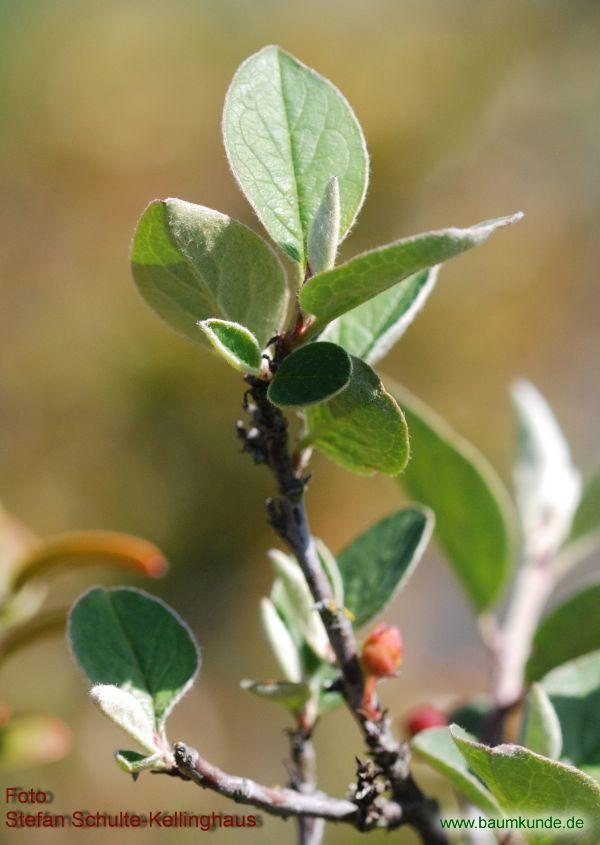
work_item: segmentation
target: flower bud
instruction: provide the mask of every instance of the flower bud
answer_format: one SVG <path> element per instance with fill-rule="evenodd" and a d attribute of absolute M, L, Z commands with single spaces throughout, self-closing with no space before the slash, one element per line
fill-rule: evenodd
<path fill-rule="evenodd" d="M 403 653 L 403 644 L 401 632 L 397 627 L 379 624 L 366 639 L 363 645 L 361 660 L 365 675 L 377 678 L 394 676 L 402 663 Z"/>
<path fill-rule="evenodd" d="M 445 714 L 430 704 L 423 704 L 417 706 L 410 711 L 404 722 L 407 734 L 412 737 L 424 730 L 434 727 L 442 727 L 448 725 L 448 720 Z"/>

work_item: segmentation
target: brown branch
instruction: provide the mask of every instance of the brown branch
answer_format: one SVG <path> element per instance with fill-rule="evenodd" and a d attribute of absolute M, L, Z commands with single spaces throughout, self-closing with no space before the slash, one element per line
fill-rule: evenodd
<path fill-rule="evenodd" d="M 244 448 L 251 453 L 257 463 L 266 463 L 276 480 L 279 496 L 267 502 L 268 517 L 271 524 L 295 556 L 303 572 L 324 624 L 343 678 L 343 692 L 347 705 L 361 729 L 370 753 L 386 779 L 393 799 L 402 810 L 402 822 L 414 827 L 427 845 L 446 845 L 448 840 L 439 827 L 437 804 L 424 796 L 409 771 L 410 754 L 407 744 L 396 741 L 391 730 L 391 720 L 377 701 L 373 702 L 378 717 L 370 720 L 363 711 L 364 681 L 353 629 L 349 619 L 336 607 L 328 579 L 320 563 L 306 513 L 304 494 L 308 481 L 295 466 L 289 450 L 287 422 L 283 414 L 267 398 L 268 382 L 247 375 L 250 387 L 245 407 L 254 424 L 248 432 L 240 422 L 237 429 L 244 442 Z"/>
<path fill-rule="evenodd" d="M 173 750 L 178 772 L 186 779 L 191 780 L 199 786 L 213 791 L 238 803 L 249 805 L 281 818 L 296 817 L 311 819 L 321 819 L 333 822 L 341 822 L 355 825 L 359 824 L 359 814 L 356 804 L 348 800 L 334 798 L 319 792 L 308 794 L 293 789 L 268 787 L 250 779 L 228 774 L 202 758 L 197 750 L 182 743 L 176 743 Z M 381 818 L 381 826 L 392 827 L 396 825 L 400 818 L 401 809 L 390 801 L 382 805 Z"/>

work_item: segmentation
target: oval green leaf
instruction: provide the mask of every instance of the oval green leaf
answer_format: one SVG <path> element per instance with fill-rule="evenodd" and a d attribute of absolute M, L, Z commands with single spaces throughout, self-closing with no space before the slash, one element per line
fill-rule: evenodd
<path fill-rule="evenodd" d="M 257 696 L 274 702 L 279 704 L 292 712 L 299 713 L 311 696 L 311 692 L 309 686 L 305 683 L 293 683 L 287 682 L 265 681 L 261 682 L 245 679 L 240 682 L 241 688 L 250 692 Z"/>
<path fill-rule="evenodd" d="M 331 177 L 337 176 L 340 196 L 340 241 L 350 229 L 364 199 L 368 180 L 368 159 L 365 142 L 359 123 L 344 97 L 330 82 L 276 46 L 268 46 L 247 59 L 236 72 L 226 97 L 223 119 L 224 141 L 231 169 L 242 190 L 270 235 L 286 254 L 305 266 L 307 238 Z"/>
<path fill-rule="evenodd" d="M 524 814 L 536 817 L 550 816 L 577 817 L 584 819 L 584 829 L 577 831 L 576 842 L 580 845 L 597 845 L 600 829 L 600 788 L 593 779 L 574 767 L 546 758 L 520 746 L 512 745 L 502 745 L 492 748 L 467 740 L 454 725 L 450 730 L 454 740 L 469 767 L 485 783 L 507 815 Z M 537 832 L 526 832 L 527 840 L 545 845 L 564 844 L 569 841 L 562 829 L 555 831 L 545 829 Z"/>
<path fill-rule="evenodd" d="M 199 668 L 199 652 L 194 637 L 179 616 L 161 600 L 135 588 L 106 589 L 96 586 L 81 596 L 70 611 L 68 630 L 69 639 L 74 656 L 92 685 L 113 685 L 135 697 L 139 701 L 159 733 L 170 711 L 190 687 Z"/>
<path fill-rule="evenodd" d="M 521 744 L 533 751 L 551 759 L 560 759 L 562 747 L 562 735 L 560 723 L 558 716 L 547 694 L 539 684 L 533 684 L 528 696 L 522 724 L 520 740 Z"/>
<path fill-rule="evenodd" d="M 239 324 L 216 319 L 211 319 L 204 321 L 199 321 L 198 325 L 216 352 L 224 358 L 233 368 L 245 373 L 258 374 L 261 364 L 261 349 L 255 336 L 247 329 Z"/>
<path fill-rule="evenodd" d="M 142 215 L 134 236 L 131 258 L 133 276 L 139 291 L 149 306 L 173 329 L 195 343 L 208 345 L 197 325 L 199 321 L 215 318 L 240 324 L 253 333 L 261 347 L 280 329 L 286 313 L 288 294 L 284 270 L 276 254 L 257 234 L 241 223 L 216 211 L 176 199 L 153 201 Z"/>
<path fill-rule="evenodd" d="M 332 460 L 345 468 L 362 475 L 368 475 L 378 472 L 394 476 L 404 469 L 408 460 L 408 431 L 403 413 L 394 399 L 385 389 L 377 374 L 362 360 L 352 357 L 352 375 L 348 386 L 330 401 L 306 409 L 308 433 L 303 442 L 307 445 L 312 443 Z"/>
<path fill-rule="evenodd" d="M 420 732 L 411 740 L 411 748 L 416 756 L 426 762 L 438 772 L 449 779 L 455 788 L 473 804 L 484 812 L 494 816 L 500 815 L 500 809 L 492 794 L 469 769 L 463 757 L 457 748 L 447 727 L 435 727 Z M 466 738 L 471 739 L 468 733 L 457 727 L 456 729 Z"/>
<path fill-rule="evenodd" d="M 333 343 L 317 342 L 300 347 L 283 360 L 268 390 L 268 398 L 274 404 L 280 407 L 307 406 L 322 402 L 336 395 L 348 385 L 352 371 L 352 360 L 345 350 Z"/>
<path fill-rule="evenodd" d="M 344 585 L 344 602 L 346 607 L 354 616 L 354 623 L 357 628 L 367 624 L 391 602 L 404 586 L 418 563 L 429 541 L 434 523 L 433 515 L 429 510 L 412 507 L 401 510 L 384 518 L 355 539 L 337 558 Z"/>
<path fill-rule="evenodd" d="M 413 499 L 431 507 L 436 517 L 436 535 L 444 549 L 463 587 L 478 611 L 483 611 L 499 598 L 512 570 L 514 563 L 513 543 L 514 521 L 510 499 L 494 470 L 478 451 L 458 435 L 423 403 L 395 384 L 393 390 L 406 415 L 411 437 L 411 459 L 399 482 Z"/>
<path fill-rule="evenodd" d="M 526 668 L 526 676 L 529 681 L 538 680 L 555 667 L 582 655 L 600 649 L 600 582 L 580 591 L 552 610 L 542 619 L 535 634 L 529 659 Z"/>
<path fill-rule="evenodd" d="M 600 650 L 574 660 L 556 668 L 542 679 L 540 685 L 548 697 L 558 717 L 562 732 L 563 741 L 561 759 L 581 769 L 600 781 L 600 721 L 598 717 L 600 710 Z"/>

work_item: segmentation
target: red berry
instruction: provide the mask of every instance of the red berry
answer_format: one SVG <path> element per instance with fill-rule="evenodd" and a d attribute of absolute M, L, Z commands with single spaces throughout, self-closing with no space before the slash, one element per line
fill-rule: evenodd
<path fill-rule="evenodd" d="M 424 730 L 428 728 L 446 726 L 448 725 L 448 720 L 445 714 L 432 705 L 428 704 L 422 704 L 412 709 L 409 713 L 405 720 L 405 725 L 408 735 L 412 737 Z"/>
<path fill-rule="evenodd" d="M 403 643 L 401 633 L 397 627 L 379 624 L 367 638 L 364 643 L 361 657 L 363 669 L 366 675 L 377 678 L 394 676 L 402 663 L 403 655 Z"/>

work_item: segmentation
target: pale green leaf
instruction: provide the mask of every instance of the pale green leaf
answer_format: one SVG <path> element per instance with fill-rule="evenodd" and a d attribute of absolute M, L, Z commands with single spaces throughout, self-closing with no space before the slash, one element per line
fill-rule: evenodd
<path fill-rule="evenodd" d="M 284 270 L 275 253 L 258 235 L 241 223 L 216 211 L 177 199 L 153 201 L 141 216 L 134 237 L 131 255 L 133 277 L 143 298 L 170 327 L 194 342 L 209 346 L 196 323 L 212 318 L 239 323 L 255 335 L 262 348 L 281 326 L 286 313 L 288 294 Z"/>
<path fill-rule="evenodd" d="M 313 650 L 323 660 L 328 661 L 332 660 L 332 651 L 326 631 L 301 569 L 296 560 L 292 557 L 277 550 L 270 550 L 269 557 L 273 568 L 280 581 L 286 597 L 286 611 L 291 617 L 293 624 Z"/>
<path fill-rule="evenodd" d="M 600 548 L 600 469 L 596 469 L 584 482 L 579 503 L 574 515 L 568 538 L 558 557 L 557 566 L 562 573 L 566 572 L 586 557 Z"/>
<path fill-rule="evenodd" d="M 275 376 L 268 389 L 268 398 L 273 404 L 282 407 L 306 406 L 322 402 L 340 393 L 349 383 L 352 372 L 352 360 L 345 350 L 333 343 L 317 342 L 302 346 L 285 358 L 279 366 Z"/>
<path fill-rule="evenodd" d="M 507 815 L 513 816 L 519 814 L 537 818 L 550 816 L 567 818 L 578 817 L 584 819 L 584 829 L 577 831 L 576 840 L 572 831 L 554 830 L 523 831 L 528 841 L 541 845 L 566 844 L 575 841 L 580 845 L 597 845 L 600 835 L 600 788 L 594 780 L 574 767 L 546 758 L 520 746 L 512 745 L 502 745 L 492 748 L 463 738 L 455 728 L 450 728 L 453 738 L 471 770 L 485 783 Z"/>
<path fill-rule="evenodd" d="M 352 355 L 361 358 L 372 366 L 381 360 L 401 337 L 425 303 L 436 284 L 439 269 L 435 267 L 417 273 L 344 314 L 329 324 L 322 333 L 319 339 L 337 343 Z"/>
<path fill-rule="evenodd" d="M 137 698 L 132 694 L 114 685 L 106 684 L 93 686 L 90 692 L 90 696 L 100 711 L 127 733 L 143 748 L 151 754 L 157 753 L 158 749 L 155 738 L 155 728 L 153 720 Z"/>
<path fill-rule="evenodd" d="M 513 223 L 522 216 L 518 214 L 481 223 L 465 229 L 450 228 L 406 238 L 364 253 L 333 269 L 316 275 L 309 279 L 300 292 L 300 303 L 303 309 L 317 318 L 312 331 L 321 331 L 330 321 L 351 310 L 417 272 L 432 267 L 484 242 L 498 228 Z"/>
<path fill-rule="evenodd" d="M 538 680 L 553 668 L 582 655 L 600 649 L 600 582 L 587 587 L 567 599 L 561 604 L 550 611 L 541 621 L 534 636 L 531 652 L 526 668 L 526 676 L 529 681 Z"/>
<path fill-rule="evenodd" d="M 162 601 L 140 590 L 129 588 L 106 589 L 95 586 L 79 598 L 70 612 L 68 629 L 69 639 L 74 656 L 92 685 L 113 685 L 137 698 L 159 734 L 170 711 L 192 684 L 199 666 L 199 651 L 192 634 L 177 614 Z"/>
<path fill-rule="evenodd" d="M 404 586 L 418 563 L 429 541 L 434 523 L 433 515 L 429 510 L 411 507 L 389 515 L 374 525 L 354 540 L 337 558 L 344 584 L 345 605 L 354 616 L 354 623 L 357 628 L 369 622 L 391 602 Z"/>
<path fill-rule="evenodd" d="M 263 631 L 278 665 L 287 681 L 298 682 L 302 679 L 302 670 L 298 648 L 291 634 L 272 601 L 267 598 L 262 598 L 260 606 L 261 620 Z"/>
<path fill-rule="evenodd" d="M 315 538 L 315 544 L 321 564 L 328 578 L 332 590 L 333 598 L 338 608 L 344 608 L 344 585 L 342 577 L 337 561 L 331 552 L 322 540 Z"/>
<path fill-rule="evenodd" d="M 471 773 L 462 755 L 456 746 L 447 727 L 434 727 L 420 732 L 411 740 L 411 749 L 417 757 L 425 761 L 437 771 L 449 779 L 453 785 L 467 800 L 485 813 L 495 816 L 500 814 L 499 806 L 493 796 L 480 780 Z M 470 739 L 469 734 L 456 727 L 466 739 Z"/>
<path fill-rule="evenodd" d="M 310 687 L 305 683 L 299 683 L 267 681 L 259 682 L 246 679 L 240 682 L 241 687 L 259 697 L 272 701 L 281 705 L 295 713 L 299 713 L 311 696 Z"/>
<path fill-rule="evenodd" d="M 166 768 L 164 761 L 162 761 L 159 753 L 149 756 L 145 756 L 134 751 L 126 750 L 118 750 L 115 754 L 115 759 L 119 768 L 131 775 L 136 779 L 142 771 L 149 770 L 160 771 Z"/>
<path fill-rule="evenodd" d="M 547 694 L 539 684 L 533 684 L 527 698 L 526 707 L 522 725 L 520 741 L 522 745 L 543 756 L 553 759 L 560 759 L 562 747 L 562 737 L 561 726 L 556 712 Z"/>
<path fill-rule="evenodd" d="M 498 600 L 514 566 L 512 506 L 501 482 L 485 458 L 470 444 L 458 435 L 430 409 L 404 389 L 394 386 L 393 391 L 405 413 L 411 437 L 411 460 L 399 481 L 413 498 L 434 510 L 436 521 L 436 535 L 444 549 L 463 587 L 478 611 L 482 611 Z"/>
<path fill-rule="evenodd" d="M 328 402 L 308 408 L 307 413 L 308 434 L 304 442 L 313 444 L 338 464 L 361 475 L 367 475 L 379 472 L 390 475 L 397 475 L 405 467 L 408 459 L 408 432 L 404 417 L 394 398 L 387 392 L 377 374 L 365 363 L 357 358 L 352 358 L 353 365 L 351 381 L 344 390 Z"/>
<path fill-rule="evenodd" d="M 514 475 L 516 498 L 522 525 L 527 554 L 539 559 L 552 555 L 562 543 L 568 533 L 580 493 L 580 476 L 572 462 L 568 445 L 552 411 L 544 398 L 530 382 L 521 380 L 514 384 L 511 393 L 517 421 L 518 449 Z"/>
<path fill-rule="evenodd" d="M 562 760 L 576 766 L 600 781 L 600 650 L 564 664 L 554 669 L 541 680 L 540 685 L 548 696 L 559 719 L 563 737 Z"/>
<path fill-rule="evenodd" d="M 358 121 L 344 97 L 331 83 L 276 46 L 268 46 L 246 60 L 236 72 L 226 97 L 223 119 L 224 142 L 231 168 L 244 193 L 272 238 L 290 257 L 304 266 L 306 262 L 306 242 L 331 176 L 337 177 L 340 197 L 340 241 L 352 225 L 365 196 L 368 178 L 368 158 L 364 139 Z"/>
<path fill-rule="evenodd" d="M 340 238 L 340 205 L 339 182 L 334 175 L 327 184 L 323 198 L 314 218 L 308 237 L 308 264 L 312 275 L 330 269 L 334 266 L 337 249 Z"/>
<path fill-rule="evenodd" d="M 239 324 L 216 319 L 209 319 L 198 323 L 199 328 L 204 334 L 215 351 L 220 355 L 233 367 L 241 372 L 257 374 L 259 373 L 262 360 L 261 355 L 261 349 L 255 336 L 247 329 Z"/>

